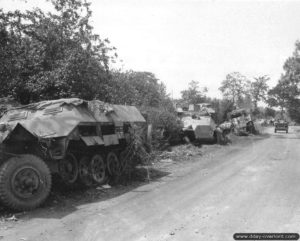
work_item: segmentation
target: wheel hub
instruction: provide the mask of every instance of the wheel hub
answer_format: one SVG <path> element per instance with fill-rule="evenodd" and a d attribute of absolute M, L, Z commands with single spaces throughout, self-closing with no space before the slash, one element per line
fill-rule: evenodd
<path fill-rule="evenodd" d="M 11 183 L 13 192 L 18 196 L 22 198 L 28 198 L 32 196 L 38 189 L 40 185 L 40 177 L 38 173 L 38 171 L 31 167 L 24 167 L 17 171 L 13 177 Z"/>

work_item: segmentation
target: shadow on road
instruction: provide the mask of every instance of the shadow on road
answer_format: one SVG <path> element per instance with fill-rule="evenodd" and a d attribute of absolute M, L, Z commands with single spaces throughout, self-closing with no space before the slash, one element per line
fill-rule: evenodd
<path fill-rule="evenodd" d="M 273 137 L 277 139 L 291 139 L 300 140 L 298 136 L 295 135 L 295 133 L 276 133 L 272 134 L 272 138 Z"/>
<path fill-rule="evenodd" d="M 23 219 L 40 218 L 60 219 L 79 209 L 79 206 L 98 202 L 102 202 L 122 195 L 150 182 L 147 178 L 149 176 L 151 181 L 157 181 L 161 178 L 170 174 L 170 173 L 151 168 L 138 168 L 130 175 L 130 180 L 126 180 L 107 188 L 104 186 L 95 187 L 87 189 L 78 187 L 73 189 L 68 188 L 64 186 L 59 182 L 54 180 L 53 188 L 50 195 L 44 204 L 39 208 L 35 210 L 27 212 L 16 212 L 0 206 L 0 219 L 4 220 L 8 217 L 12 217 L 14 215 Z"/>

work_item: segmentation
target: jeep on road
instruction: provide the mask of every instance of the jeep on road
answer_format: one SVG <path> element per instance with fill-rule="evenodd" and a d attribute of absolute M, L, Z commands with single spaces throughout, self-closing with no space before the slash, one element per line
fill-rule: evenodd
<path fill-rule="evenodd" d="M 286 131 L 284 132 L 288 133 L 288 122 L 287 122 L 284 120 L 280 120 L 276 122 L 275 123 L 275 127 L 274 132 L 277 133 L 277 131 Z"/>

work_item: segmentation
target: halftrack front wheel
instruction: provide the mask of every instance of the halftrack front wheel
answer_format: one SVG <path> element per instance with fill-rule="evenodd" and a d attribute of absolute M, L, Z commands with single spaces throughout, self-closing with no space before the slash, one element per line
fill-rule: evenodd
<path fill-rule="evenodd" d="M 104 160 L 101 155 L 97 154 L 93 156 L 92 157 L 90 163 L 90 167 L 91 175 L 95 183 L 96 182 L 98 184 L 103 184 L 106 180 L 106 166 Z"/>
<path fill-rule="evenodd" d="M 11 158 L 4 162 L 0 168 L 0 199 L 1 203 L 10 208 L 17 210 L 30 210 L 35 208 L 42 204 L 48 196 L 50 192 L 51 186 L 51 174 L 49 169 L 45 162 L 40 158 L 34 155 L 26 154 L 25 155 L 17 156 Z"/>

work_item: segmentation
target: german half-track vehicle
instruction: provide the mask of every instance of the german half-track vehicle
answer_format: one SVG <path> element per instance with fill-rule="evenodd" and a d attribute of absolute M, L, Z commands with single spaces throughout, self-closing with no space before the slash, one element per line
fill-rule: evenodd
<path fill-rule="evenodd" d="M 220 143 L 224 143 L 224 137 L 229 133 L 226 131 L 231 129 L 226 125 L 218 126 L 215 122 L 213 116 L 215 112 L 208 103 L 202 103 L 195 105 L 189 105 L 189 110 L 183 111 L 180 107 L 177 111 L 183 124 L 182 133 L 183 131 L 183 137 L 185 141 L 207 141 L 211 142 L 212 141 Z"/>
<path fill-rule="evenodd" d="M 122 165 L 122 155 L 129 142 L 133 125 L 145 125 L 145 120 L 137 108 L 132 106 L 112 105 L 98 101 L 87 101 L 75 98 L 71 98 L 35 103 L 9 110 L 0 118 L 0 204 L 18 210 L 29 210 L 37 207 L 45 201 L 49 194 L 53 176 L 59 175 L 65 184 L 72 185 L 79 182 L 87 186 L 95 184 L 102 184 L 107 180 L 107 176 L 116 174 Z"/>
<path fill-rule="evenodd" d="M 210 141 L 216 140 L 216 135 L 215 131 L 217 126 L 211 116 L 207 115 L 202 115 L 192 114 L 194 115 L 189 115 L 185 116 L 182 118 L 183 126 L 183 131 L 185 138 L 187 137 L 190 141 L 197 140 L 203 140 L 207 141 L 212 140 Z"/>

